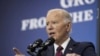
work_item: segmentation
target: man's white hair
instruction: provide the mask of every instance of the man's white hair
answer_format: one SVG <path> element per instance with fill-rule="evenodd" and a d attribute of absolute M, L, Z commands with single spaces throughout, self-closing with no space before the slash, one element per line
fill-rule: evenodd
<path fill-rule="evenodd" d="M 66 19 L 65 22 L 67 21 L 68 22 L 72 22 L 71 16 L 70 16 L 69 12 L 63 9 L 55 8 L 56 9 L 52 9 L 48 11 L 47 16 L 51 13 L 54 12 L 56 12 L 63 15 L 65 18 L 63 19 Z"/>
<path fill-rule="evenodd" d="M 64 18 L 65 20 L 64 21 L 65 23 L 69 22 L 72 23 L 72 19 L 68 11 L 64 9 L 54 8 L 56 9 L 50 9 L 47 14 L 47 17 L 52 13 L 54 12 L 55 14 L 55 12 L 61 14 Z M 71 27 L 69 34 L 72 33 L 72 29 Z"/>

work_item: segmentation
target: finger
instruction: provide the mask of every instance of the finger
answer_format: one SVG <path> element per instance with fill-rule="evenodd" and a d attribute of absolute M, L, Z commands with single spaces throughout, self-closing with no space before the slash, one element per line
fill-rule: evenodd
<path fill-rule="evenodd" d="M 72 56 L 72 54 L 66 54 L 66 56 Z"/>
<path fill-rule="evenodd" d="M 26 56 L 24 55 L 14 55 L 17 56 Z"/>
<path fill-rule="evenodd" d="M 73 53 L 70 53 L 66 54 L 66 56 L 81 56 L 79 54 Z"/>
<path fill-rule="evenodd" d="M 73 53 L 72 56 L 81 56 L 75 53 Z"/>
<path fill-rule="evenodd" d="M 72 56 L 76 56 L 75 52 L 74 54 L 73 52 Z"/>
<path fill-rule="evenodd" d="M 16 54 L 23 54 L 19 51 L 20 50 L 14 47 L 13 50 L 15 53 Z"/>

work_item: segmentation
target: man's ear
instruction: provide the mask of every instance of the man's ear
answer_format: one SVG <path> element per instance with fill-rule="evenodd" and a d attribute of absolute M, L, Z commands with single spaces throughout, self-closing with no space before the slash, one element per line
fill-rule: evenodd
<path fill-rule="evenodd" d="M 71 30 L 71 22 L 68 22 L 66 26 L 67 30 L 67 32 L 70 32 Z"/>

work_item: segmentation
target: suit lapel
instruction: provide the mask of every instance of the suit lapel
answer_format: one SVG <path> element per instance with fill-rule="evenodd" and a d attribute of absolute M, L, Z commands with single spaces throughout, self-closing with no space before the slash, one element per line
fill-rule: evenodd
<path fill-rule="evenodd" d="M 72 53 L 75 47 L 76 43 L 73 39 L 71 39 L 68 45 L 65 50 L 64 55 L 64 56 L 68 53 Z"/>

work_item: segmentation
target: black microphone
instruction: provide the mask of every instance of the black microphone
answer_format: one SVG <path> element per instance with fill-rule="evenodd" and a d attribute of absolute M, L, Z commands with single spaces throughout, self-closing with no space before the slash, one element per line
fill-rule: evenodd
<path fill-rule="evenodd" d="M 39 49 L 39 53 L 40 52 L 47 49 L 48 46 L 52 45 L 55 41 L 56 40 L 52 37 L 49 38 L 43 43 Z"/>
<path fill-rule="evenodd" d="M 43 41 L 41 39 L 37 39 L 34 43 L 33 41 L 33 44 L 30 44 L 27 48 L 28 50 L 26 51 L 29 51 L 34 52 L 36 48 L 40 47 Z"/>
<path fill-rule="evenodd" d="M 52 45 L 55 41 L 56 40 L 52 37 L 49 38 L 45 41 L 43 45 L 46 46 Z"/>
<path fill-rule="evenodd" d="M 28 47 L 28 51 L 27 51 L 30 55 L 35 56 L 41 56 L 41 52 L 44 50 L 46 50 L 48 46 L 52 45 L 55 41 L 56 40 L 52 37 L 48 38 L 43 44 L 41 39 L 40 39 L 33 43 L 33 45 L 31 45 Z M 35 49 L 36 49 L 36 50 L 35 51 Z"/>

